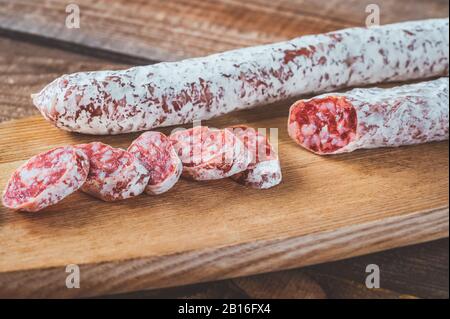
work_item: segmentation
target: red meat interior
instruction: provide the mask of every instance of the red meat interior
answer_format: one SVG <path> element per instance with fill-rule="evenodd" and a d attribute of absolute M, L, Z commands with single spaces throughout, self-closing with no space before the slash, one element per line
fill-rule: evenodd
<path fill-rule="evenodd" d="M 23 167 L 15 172 L 11 178 L 4 196 L 4 201 L 12 206 L 25 204 L 30 201 L 30 199 L 35 198 L 41 193 L 50 185 L 54 185 L 66 172 L 65 162 L 57 160 L 65 153 L 60 149 L 56 149 L 36 156 L 32 159 Z"/>
<path fill-rule="evenodd" d="M 357 126 L 357 117 L 356 110 L 345 97 L 339 97 L 331 96 L 325 98 L 317 99 L 313 99 L 309 101 L 302 101 L 293 108 L 290 119 L 291 123 L 294 121 L 298 124 L 297 138 L 298 142 L 306 148 L 314 152 L 324 154 L 333 153 L 347 145 L 355 139 Z"/>
<path fill-rule="evenodd" d="M 90 162 L 89 179 L 103 179 L 107 178 L 117 172 L 121 168 L 125 166 L 129 165 L 132 160 L 131 155 L 122 149 L 114 148 L 108 145 L 98 142 L 94 142 L 89 144 L 85 144 L 77 145 L 89 156 Z M 98 178 L 99 174 L 102 174 L 102 178 Z"/>
<path fill-rule="evenodd" d="M 160 145 L 153 143 L 148 142 L 145 146 L 137 144 L 136 146 L 139 150 L 140 154 L 145 154 L 143 163 L 149 171 L 150 175 L 149 184 L 154 185 L 158 184 L 165 180 L 175 169 L 175 167 L 171 158 L 170 149 L 171 145 L 168 140 L 162 140 Z"/>

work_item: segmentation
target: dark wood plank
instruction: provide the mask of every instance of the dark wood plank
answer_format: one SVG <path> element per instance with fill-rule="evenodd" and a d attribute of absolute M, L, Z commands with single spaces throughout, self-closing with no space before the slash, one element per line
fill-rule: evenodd
<path fill-rule="evenodd" d="M 326 298 L 325 293 L 315 280 L 305 273 L 300 270 L 291 270 L 279 272 L 220 281 L 179 287 L 143 291 L 125 294 L 113 295 L 112 298 L 176 298 L 195 299 L 208 298 L 227 299 L 231 298 L 248 299 L 276 299 L 280 298 L 295 299 L 321 299 Z"/>
<path fill-rule="evenodd" d="M 298 269 L 245 277 L 222 281 L 170 288 L 135 292 L 112 296 L 116 298 L 254 298 L 330 298 L 334 299 L 351 298 L 376 299 L 444 298 L 448 300 L 448 272 L 449 238 L 422 244 L 400 248 L 345 260 Z M 365 268 L 367 264 L 378 262 L 381 268 L 381 289 L 368 289 L 365 285 Z"/>
<path fill-rule="evenodd" d="M 204 298 L 213 299 L 248 299 L 251 297 L 229 280 L 224 280 L 222 281 L 211 282 L 184 286 L 160 289 L 139 291 L 130 293 L 104 296 L 101 296 L 97 298 L 129 299 L 163 299 L 167 298 L 180 299 L 206 299 Z"/>
<path fill-rule="evenodd" d="M 366 15 L 365 8 L 372 0 L 353 0 L 349 1 L 331 0 L 326 1 L 306 0 L 286 0 L 282 1 L 260 0 L 241 1 L 237 0 L 178 0 L 170 1 L 154 0 L 146 1 L 136 0 L 100 1 L 80 0 L 76 2 L 81 10 L 81 29 L 69 29 L 65 27 L 67 1 L 63 0 L 46 1 L 24 0 L 0 0 L 0 28 L 5 32 L 9 31 L 20 32 L 80 45 L 86 48 L 97 48 L 121 54 L 152 60 L 176 60 L 187 57 L 199 56 L 240 47 L 283 40 L 305 34 L 320 33 L 350 26 L 364 26 Z M 380 0 L 381 23 L 448 16 L 448 1 L 436 0 L 421 1 L 399 0 Z"/>
<path fill-rule="evenodd" d="M 322 299 L 326 298 L 326 294 L 318 282 L 304 272 L 297 270 L 292 270 L 253 276 L 234 279 L 231 281 L 250 297 L 256 299 Z"/>
<path fill-rule="evenodd" d="M 329 299 L 415 299 L 418 297 L 411 295 L 403 294 L 383 288 L 373 289 L 367 289 L 363 283 L 358 282 L 339 277 L 318 273 L 312 277 L 321 285 L 322 289 L 326 292 Z"/>
<path fill-rule="evenodd" d="M 326 284 L 332 277 L 335 282 L 341 280 L 363 284 L 366 276 L 365 267 L 369 264 L 376 264 L 380 267 L 381 275 L 381 288 L 397 292 L 398 294 L 413 295 L 422 298 L 449 298 L 449 238 L 425 244 L 411 246 L 403 248 L 391 250 L 376 254 L 373 254 L 327 264 L 319 265 L 311 268 L 311 276 L 317 280 L 322 284 Z M 342 293 L 340 289 L 339 292 L 334 291 L 334 293 Z"/>
<path fill-rule="evenodd" d="M 2 48 L 0 54 L 0 122 L 11 119 L 15 119 L 38 114 L 37 110 L 33 105 L 29 94 L 39 91 L 43 86 L 62 74 L 67 73 L 100 69 L 104 69 L 125 68 L 125 65 L 120 65 L 104 60 L 67 52 L 62 50 L 52 49 L 28 43 L 5 38 L 0 38 L 0 47 Z"/>

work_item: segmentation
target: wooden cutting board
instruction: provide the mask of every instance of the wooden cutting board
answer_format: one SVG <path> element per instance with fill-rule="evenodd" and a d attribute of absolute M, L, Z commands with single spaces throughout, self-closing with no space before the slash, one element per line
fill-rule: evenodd
<path fill-rule="evenodd" d="M 198 183 L 182 180 L 169 193 L 155 197 L 142 195 L 136 198 L 114 203 L 105 203 L 78 191 L 62 202 L 39 213 L 17 213 L 0 206 L 0 297 L 79 297 L 170 286 L 235 277 L 319 263 L 445 237 L 449 235 L 449 172 L 448 141 L 393 149 L 365 150 L 332 157 L 316 156 L 300 148 L 289 139 L 285 127 L 289 102 L 278 105 L 240 112 L 205 123 L 216 127 L 247 122 L 256 127 L 279 129 L 279 144 L 284 180 L 280 186 L 264 191 L 246 188 L 229 180 Z M 3 188 L 9 176 L 23 161 L 40 152 L 56 146 L 99 140 L 117 147 L 126 147 L 138 134 L 103 137 L 86 136 L 60 131 L 38 116 L 0 124 L 0 187 Z M 66 289 L 67 264 L 80 265 L 81 280 L 79 289 Z"/>

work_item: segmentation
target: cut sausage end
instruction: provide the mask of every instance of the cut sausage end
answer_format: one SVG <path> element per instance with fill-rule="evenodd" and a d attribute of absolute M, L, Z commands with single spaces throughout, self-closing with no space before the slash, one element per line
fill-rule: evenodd
<path fill-rule="evenodd" d="M 297 102 L 291 107 L 290 111 L 288 127 L 289 134 L 298 144 L 311 151 L 317 154 L 330 154 L 337 153 L 356 139 L 357 129 L 357 113 L 355 108 L 347 98 L 338 96 L 327 96 L 329 97 L 306 100 L 302 100 Z"/>

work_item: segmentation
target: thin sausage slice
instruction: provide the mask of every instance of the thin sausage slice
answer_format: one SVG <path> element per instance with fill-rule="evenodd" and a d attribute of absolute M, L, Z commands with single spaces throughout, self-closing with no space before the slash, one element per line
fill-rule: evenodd
<path fill-rule="evenodd" d="M 86 181 L 80 190 L 105 201 L 112 201 L 126 199 L 141 194 L 144 190 L 148 183 L 149 177 L 149 173 L 140 161 L 127 151 L 120 149 L 98 142 L 78 145 L 77 147 L 85 151 L 89 158 L 90 162 L 90 170 Z"/>
<path fill-rule="evenodd" d="M 227 130 L 212 129 L 204 126 L 199 126 L 189 129 L 176 132 L 170 136 L 176 151 L 183 164 L 183 177 L 200 181 L 221 179 L 226 178 L 246 170 L 252 159 L 250 155 L 245 149 L 243 142 L 238 139 L 234 134 Z"/>
<path fill-rule="evenodd" d="M 252 161 L 246 170 L 231 177 L 234 180 L 244 185 L 259 189 L 265 189 L 273 187 L 279 184 L 282 179 L 282 174 L 278 154 L 265 135 L 261 132 L 253 128 L 243 125 L 227 128 L 230 130 L 241 140 L 252 157 Z"/>
<path fill-rule="evenodd" d="M 86 180 L 89 170 L 89 161 L 87 156 L 83 151 L 71 146 L 66 146 L 53 149 L 35 156 L 30 159 L 15 171 L 12 175 L 4 191 L 2 199 L 3 205 L 12 209 L 31 212 L 35 212 L 49 206 L 57 203 L 80 188 Z"/>
<path fill-rule="evenodd" d="M 175 151 L 172 143 L 167 136 L 159 132 L 152 131 L 144 133 L 131 143 L 127 151 L 139 159 L 149 172 L 150 176 L 149 181 L 145 189 L 145 192 L 150 195 L 156 195 L 164 193 L 173 187 L 179 179 L 183 168 L 182 163 Z"/>

